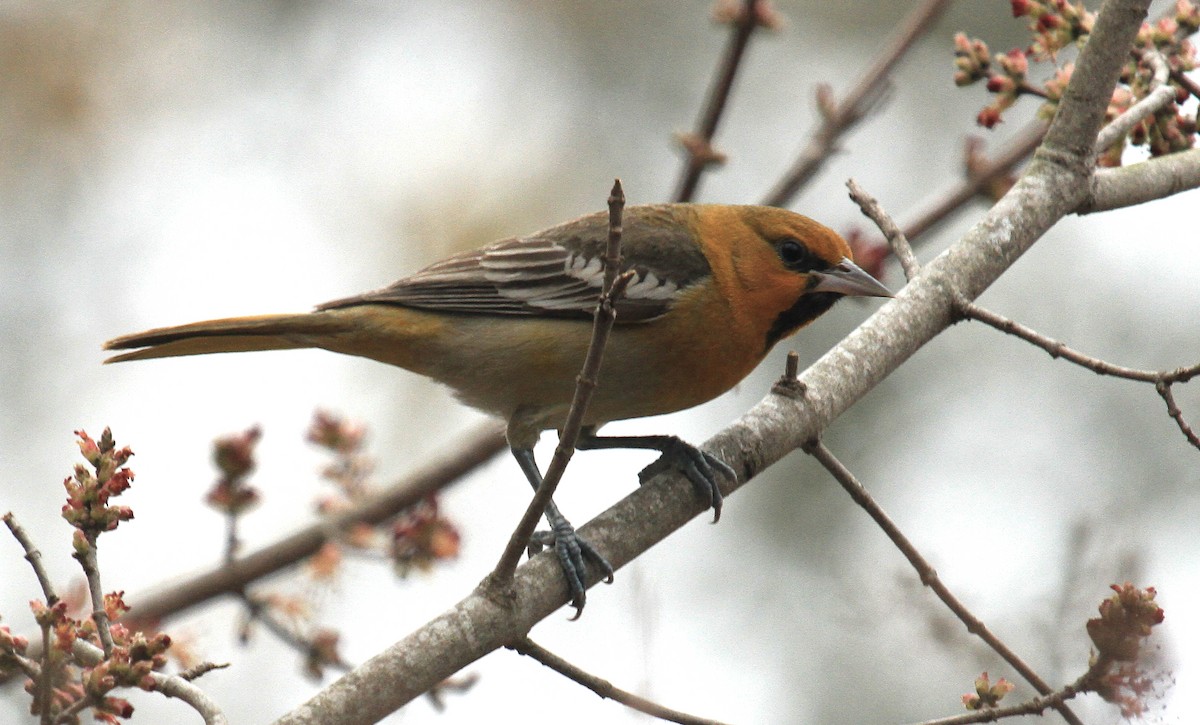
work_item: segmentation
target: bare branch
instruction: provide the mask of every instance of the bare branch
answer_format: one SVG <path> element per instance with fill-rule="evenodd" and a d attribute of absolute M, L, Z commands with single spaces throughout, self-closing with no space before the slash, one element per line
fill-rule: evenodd
<path fill-rule="evenodd" d="M 1192 149 L 1151 159 L 1124 167 L 1099 169 L 1095 173 L 1090 195 L 1077 210 L 1080 215 L 1127 207 L 1168 197 L 1187 190 L 1200 188 L 1200 149 Z"/>
<path fill-rule="evenodd" d="M 976 635 L 1011 666 L 1042 695 L 1050 695 L 1053 691 L 1047 683 L 959 600 L 940 579 L 933 568 L 854 476 L 818 438 L 805 445 L 805 450 L 823 465 L 859 506 L 865 510 L 916 570 L 923 585 L 928 586 L 965 626 L 969 633 Z M 1059 703 L 1056 708 L 1068 722 L 1078 725 L 1082 724 L 1067 707 Z"/>
<path fill-rule="evenodd" d="M 589 402 L 595 389 L 609 334 L 616 319 L 614 302 L 622 293 L 634 274 L 631 270 L 618 277 L 623 213 L 625 198 L 619 179 L 614 182 L 609 199 L 609 230 L 605 261 L 606 265 L 603 286 L 595 312 L 592 335 L 581 373 L 577 379 L 574 395 L 552 459 L 534 496 L 514 531 L 497 565 L 487 580 L 504 586 L 509 583 L 524 551 L 558 484 L 574 452 Z M 583 611 L 580 602 L 576 616 Z"/>
<path fill-rule="evenodd" d="M 1200 438 L 1183 417 L 1182 412 L 1176 403 L 1173 395 L 1171 383 L 1165 381 L 1161 381 L 1156 384 L 1156 390 L 1166 403 L 1168 415 L 1174 420 L 1187 440 L 1195 447 L 1200 449 Z"/>
<path fill-rule="evenodd" d="M 965 317 L 979 321 L 1005 333 L 1015 336 L 1044 350 L 1053 358 L 1061 358 L 1099 374 L 1154 384 L 1157 391 L 1166 403 L 1169 416 L 1175 421 L 1187 439 L 1193 446 L 1200 448 L 1200 440 L 1184 419 L 1181 411 L 1175 403 L 1171 388 L 1174 383 L 1185 383 L 1200 374 L 1200 364 L 1167 371 L 1149 371 L 1119 366 L 1077 351 L 1028 327 L 974 304 L 963 301 L 960 305 L 961 314 Z"/>
<path fill-rule="evenodd" d="M 210 672 L 223 669 L 229 668 L 231 664 L 225 663 L 219 664 L 205 661 L 179 672 L 176 676 L 186 681 L 191 682 L 201 677 Z"/>
<path fill-rule="evenodd" d="M 180 699 L 199 713 L 207 725 L 228 725 L 228 721 L 218 704 L 207 695 L 203 690 L 192 683 L 178 676 L 167 675 L 159 672 L 151 672 L 148 676 L 154 681 L 155 690 L 169 697 Z M 81 639 L 76 639 L 73 643 L 72 654 L 79 661 L 88 665 L 96 665 L 106 657 L 101 649 Z"/>
<path fill-rule="evenodd" d="M 1043 139 L 1047 128 L 1043 122 L 1037 121 L 1027 126 L 1010 141 L 1007 147 L 990 161 L 970 170 L 965 178 L 951 189 L 940 194 L 932 207 L 913 221 L 904 226 L 903 230 L 908 240 L 914 240 L 923 235 L 980 194 L 997 181 L 1012 173 L 1015 168 L 1031 156 Z"/>
<path fill-rule="evenodd" d="M 1110 147 L 1117 143 L 1145 118 L 1157 112 L 1175 99 L 1175 88 L 1167 84 L 1169 69 L 1167 62 L 1159 52 L 1148 52 L 1143 55 L 1154 70 L 1151 91 L 1139 101 L 1126 110 L 1101 130 L 1096 139 L 1095 150 L 1098 155 Z"/>
<path fill-rule="evenodd" d="M 79 722 L 79 715 L 89 708 L 100 704 L 99 698 L 95 695 L 91 694 L 85 694 L 63 709 L 53 720 L 54 725 L 68 725 Z M 47 721 L 48 713 L 43 715 L 43 722 Z"/>
<path fill-rule="evenodd" d="M 26 531 L 15 518 L 12 512 L 6 512 L 3 517 L 4 522 L 25 552 L 25 558 L 32 568 L 42 590 L 47 606 L 53 607 L 59 600 L 43 564 L 41 552 L 36 547 Z M 14 654 L 13 658 L 36 685 L 33 696 L 38 703 L 38 711 L 46 715 L 50 712 L 54 686 L 52 677 L 38 677 L 33 673 L 41 671 L 38 665 L 31 660 Z M 49 661 L 45 654 L 50 652 L 52 638 L 51 627 L 49 621 L 43 621 L 39 626 L 41 637 L 41 652 L 45 661 Z"/>
<path fill-rule="evenodd" d="M 91 616 L 96 626 L 97 635 L 101 643 L 106 657 L 111 656 L 114 645 L 111 632 L 109 618 L 104 604 L 104 596 L 98 562 L 96 536 L 86 536 L 87 542 L 85 547 L 74 555 L 84 572 L 92 607 Z"/>
<path fill-rule="evenodd" d="M 2 517 L 4 522 L 14 537 L 22 547 L 25 553 L 25 558 L 29 563 L 39 583 L 48 605 L 52 606 L 59 600 L 52 583 L 43 565 L 41 552 L 36 548 L 28 534 L 15 518 L 12 512 L 7 512 Z"/>
<path fill-rule="evenodd" d="M 847 181 L 851 199 L 859 206 L 863 213 L 875 223 L 884 235 L 901 265 L 908 281 L 914 279 L 920 271 L 920 266 L 904 233 L 884 210 L 877 200 L 863 189 L 853 178 Z"/>
<path fill-rule="evenodd" d="M 1172 68 L 1170 71 L 1170 76 L 1179 86 L 1183 88 L 1192 96 L 1200 99 L 1200 84 L 1190 78 L 1184 70 Z"/>
<path fill-rule="evenodd" d="M 765 196 L 762 204 L 772 206 L 787 206 L 797 193 L 820 169 L 831 154 L 836 151 L 839 139 L 878 105 L 884 96 L 891 72 L 916 41 L 931 27 L 949 4 L 949 0 L 925 0 L 914 8 L 897 33 L 842 101 L 835 103 L 831 89 L 827 86 L 818 87 L 817 95 L 818 107 L 821 114 L 821 122 L 790 169 Z"/>
<path fill-rule="evenodd" d="M 685 166 L 673 198 L 675 202 L 687 202 L 692 200 L 702 174 L 709 166 L 723 162 L 723 157 L 713 149 L 712 142 L 751 36 L 756 28 L 764 23 L 763 15 L 765 2 L 761 0 L 744 0 L 741 10 L 731 23 L 732 29 L 730 39 L 694 132 L 679 135 L 679 140 L 687 155 Z"/>
<path fill-rule="evenodd" d="M 659 719 L 684 725 L 723 725 L 718 721 L 699 717 L 668 708 L 642 697 L 616 687 L 610 682 L 584 671 L 562 658 L 545 649 L 526 637 L 508 647 L 523 655 L 528 656 L 590 690 L 603 699 L 611 699 L 635 710 Z"/>
<path fill-rule="evenodd" d="M 299 653 L 304 657 L 307 671 L 319 678 L 325 665 L 343 672 L 351 670 L 354 666 L 342 658 L 336 647 L 336 633 L 329 642 L 322 641 L 320 637 L 306 635 L 280 617 L 268 601 L 243 593 L 242 599 L 250 619 L 260 623 L 279 640 Z"/>
<path fill-rule="evenodd" d="M 965 317 L 979 321 L 1007 334 L 1015 336 L 1044 350 L 1053 358 L 1062 358 L 1098 374 L 1118 377 L 1141 382 L 1156 383 L 1186 382 L 1200 374 L 1200 364 L 1168 371 L 1149 371 L 1115 365 L 1072 349 L 1063 343 L 1047 337 L 1024 325 L 972 303 L 962 302 L 961 311 Z"/>

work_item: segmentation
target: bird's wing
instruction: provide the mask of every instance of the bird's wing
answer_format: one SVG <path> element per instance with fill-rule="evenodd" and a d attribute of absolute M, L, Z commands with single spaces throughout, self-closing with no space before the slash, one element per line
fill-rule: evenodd
<path fill-rule="evenodd" d="M 603 257 L 608 225 L 603 215 L 592 215 L 528 237 L 505 240 L 486 247 L 452 256 L 379 290 L 326 303 L 317 309 L 327 309 L 364 304 L 391 304 L 442 312 L 490 315 L 591 318 L 605 277 Z M 626 222 L 622 269 L 633 269 L 636 275 L 616 305 L 618 322 L 647 321 L 665 313 L 681 290 L 701 279 L 710 271 L 700 249 L 678 223 L 644 211 Z"/>

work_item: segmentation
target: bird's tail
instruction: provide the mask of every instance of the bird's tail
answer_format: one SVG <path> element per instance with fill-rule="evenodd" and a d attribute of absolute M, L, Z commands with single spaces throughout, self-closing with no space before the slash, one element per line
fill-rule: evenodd
<path fill-rule="evenodd" d="M 330 336 L 351 331 L 351 322 L 341 315 L 317 312 L 313 313 L 268 315 L 211 320 L 171 327 L 158 328 L 115 338 L 106 342 L 103 347 L 107 350 L 131 350 L 106 359 L 104 363 L 227 352 L 239 352 L 320 347 L 319 340 L 328 340 Z"/>

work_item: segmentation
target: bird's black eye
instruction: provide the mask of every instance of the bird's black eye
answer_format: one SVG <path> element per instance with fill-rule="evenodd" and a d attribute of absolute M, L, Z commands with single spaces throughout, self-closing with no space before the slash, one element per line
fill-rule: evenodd
<path fill-rule="evenodd" d="M 804 244 L 793 238 L 785 238 L 776 244 L 778 256 L 786 267 L 794 271 L 811 271 L 828 267 L 827 263 L 809 250 Z"/>

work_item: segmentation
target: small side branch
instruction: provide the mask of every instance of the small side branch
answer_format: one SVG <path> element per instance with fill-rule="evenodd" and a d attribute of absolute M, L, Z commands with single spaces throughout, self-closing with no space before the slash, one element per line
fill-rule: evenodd
<path fill-rule="evenodd" d="M 1094 147 L 1097 154 L 1102 153 L 1119 141 L 1144 119 L 1156 113 L 1174 100 L 1176 93 L 1175 88 L 1167 84 L 1170 75 L 1167 61 L 1158 52 L 1147 52 L 1143 56 L 1154 70 L 1151 91 L 1139 101 L 1119 115 L 1099 132 Z"/>
<path fill-rule="evenodd" d="M 862 188 L 853 178 L 846 182 L 851 198 L 860 208 L 865 215 L 872 220 L 884 235 L 902 267 L 907 281 L 911 281 L 920 273 L 920 266 L 904 233 L 882 207 L 877 200 Z"/>
<path fill-rule="evenodd" d="M 41 588 L 48 607 L 53 607 L 59 600 L 48 574 L 42 562 L 42 556 L 27 533 L 11 512 L 6 512 L 3 517 L 4 522 L 25 553 L 25 558 L 32 568 Z M 36 690 L 32 693 L 38 704 L 40 713 L 49 713 L 51 700 L 53 693 L 53 678 L 36 676 L 42 671 L 36 663 L 31 660 L 14 655 L 14 660 L 20 665 L 27 676 L 36 683 Z M 50 662 L 49 656 L 52 639 L 51 624 L 47 621 L 41 621 L 39 626 L 42 646 L 41 651 L 46 662 Z"/>
<path fill-rule="evenodd" d="M 1047 127 L 1043 122 L 1037 121 L 1027 126 L 1011 140 L 1006 148 L 988 162 L 969 164 L 966 178 L 940 196 L 930 209 L 904 227 L 904 232 L 909 240 L 914 240 L 927 232 L 997 182 L 1013 172 L 1018 165 L 1030 157 L 1044 138 Z"/>
<path fill-rule="evenodd" d="M 983 709 L 955 716 L 924 721 L 919 725 L 969 725 L 973 723 L 993 722 L 1003 719 L 1028 715 L 1043 715 L 1048 709 L 1057 708 L 1078 695 L 1093 691 L 1096 687 L 1097 678 L 1101 677 L 1111 664 L 1107 659 L 1097 658 L 1087 671 L 1075 681 L 1050 694 L 1036 697 L 1016 705 Z"/>
<path fill-rule="evenodd" d="M 611 699 L 639 712 L 667 721 L 684 725 L 723 725 L 718 721 L 699 717 L 668 708 L 652 701 L 616 687 L 610 682 L 587 672 L 540 646 L 526 637 L 508 647 L 523 655 L 528 656 L 577 683 L 590 690 L 603 699 Z"/>
<path fill-rule="evenodd" d="M 110 628 L 110 623 L 108 613 L 105 607 L 105 599 L 102 586 L 96 547 L 96 539 L 92 537 L 80 537 L 87 539 L 86 544 L 82 551 L 77 551 L 75 558 L 79 561 L 87 580 L 92 610 L 91 615 L 106 658 L 112 655 L 114 644 Z"/>
<path fill-rule="evenodd" d="M 1098 374 L 1152 384 L 1166 404 L 1168 414 L 1176 423 L 1190 444 L 1200 450 L 1200 438 L 1186 421 L 1175 401 L 1171 388 L 1175 384 L 1185 383 L 1200 374 L 1200 364 L 1164 371 L 1143 370 L 1116 365 L 1095 357 L 1082 353 L 1017 322 L 960 298 L 958 308 L 963 317 L 981 322 L 1007 334 L 1014 336 L 1046 351 L 1053 358 L 1061 358 Z"/>
<path fill-rule="evenodd" d="M 804 446 L 805 451 L 819 461 L 842 486 L 856 503 L 865 510 L 916 570 L 923 585 L 928 586 L 965 626 L 968 631 L 981 639 L 1013 668 L 1043 696 L 1050 696 L 1054 691 L 1034 670 L 996 635 L 959 600 L 940 579 L 934 569 L 855 477 L 820 440 L 813 440 Z M 1059 703 L 1054 708 L 1072 725 L 1083 724 L 1065 704 Z"/>
<path fill-rule="evenodd" d="M 48 606 L 52 606 L 59 600 L 52 583 L 43 565 L 41 552 L 36 548 L 28 534 L 15 518 L 12 512 L 6 512 L 2 518 L 5 524 L 25 552 L 25 558 L 29 563 L 39 583 Z"/>
<path fill-rule="evenodd" d="M 1200 450 L 1200 439 L 1194 430 L 1185 420 L 1180 409 L 1176 403 L 1173 395 L 1170 383 L 1161 381 L 1156 383 L 1156 390 L 1163 399 L 1167 407 L 1168 415 L 1172 418 L 1191 445 Z"/>
<path fill-rule="evenodd" d="M 742 60 L 754 30 L 761 25 L 770 25 L 774 23 L 764 0 L 744 0 L 737 14 L 730 19 L 732 30 L 728 44 L 717 71 L 695 131 L 678 135 L 679 140 L 687 156 L 684 169 L 672 199 L 676 202 L 687 202 L 693 199 L 700 179 L 704 171 L 712 165 L 723 163 L 724 157 L 713 148 L 712 141 L 725 108 Z"/>
<path fill-rule="evenodd" d="M 839 139 L 855 125 L 877 107 L 885 96 L 889 77 L 893 69 L 913 45 L 934 23 L 949 4 L 949 0 L 925 0 L 913 9 L 892 41 L 876 59 L 847 95 L 839 102 L 835 101 L 832 90 L 827 85 L 819 86 L 817 93 L 817 102 L 821 117 L 820 125 L 813 132 L 809 141 L 789 170 L 760 203 L 771 206 L 787 206 L 803 186 L 818 172 L 830 155 L 837 150 Z"/>
<path fill-rule="evenodd" d="M 578 377 L 574 396 L 553 457 L 546 471 L 541 484 L 513 533 L 500 559 L 490 576 L 492 580 L 502 584 L 510 582 L 521 557 L 573 454 L 590 399 L 597 385 L 598 376 L 609 334 L 616 319 L 615 303 L 635 274 L 631 271 L 618 275 L 623 214 L 625 198 L 619 179 L 614 183 L 609 199 L 609 228 L 604 285 L 595 313 L 592 336 L 582 370 Z"/>
<path fill-rule="evenodd" d="M 303 656 L 307 673 L 318 679 L 323 675 L 324 667 L 329 666 L 341 672 L 349 672 L 354 666 L 347 662 L 339 655 L 337 644 L 337 634 L 328 630 L 318 632 L 312 635 L 302 633 L 299 628 L 283 620 L 276 612 L 269 601 L 244 593 L 242 597 L 249 620 L 261 623 L 271 634 Z"/>
<path fill-rule="evenodd" d="M 201 715 L 206 725 L 228 725 L 228 720 L 217 703 L 205 692 L 194 684 L 178 676 L 174 676 L 152 671 L 148 676 L 154 681 L 154 690 L 169 697 L 176 698 L 184 702 Z M 81 639 L 76 639 L 73 644 L 72 654 L 81 663 L 94 666 L 106 658 L 101 649 Z"/>

